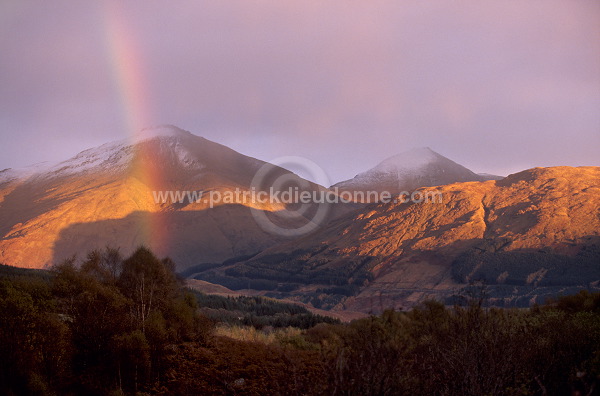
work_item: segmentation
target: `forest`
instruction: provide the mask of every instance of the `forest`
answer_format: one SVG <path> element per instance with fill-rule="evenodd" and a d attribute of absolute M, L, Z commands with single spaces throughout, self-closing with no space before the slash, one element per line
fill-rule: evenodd
<path fill-rule="evenodd" d="M 454 306 L 430 300 L 407 312 L 388 311 L 348 323 L 314 315 L 302 307 L 255 297 L 226 298 L 200 294 L 186 288 L 170 258 L 160 259 L 143 246 L 124 259 L 116 248 L 90 252 L 81 262 L 71 259 L 42 272 L 0 266 L 0 394 L 5 395 L 424 395 L 595 395 L 600 393 L 600 294 L 583 291 L 525 309 L 487 308 L 483 297 L 474 296 Z"/>

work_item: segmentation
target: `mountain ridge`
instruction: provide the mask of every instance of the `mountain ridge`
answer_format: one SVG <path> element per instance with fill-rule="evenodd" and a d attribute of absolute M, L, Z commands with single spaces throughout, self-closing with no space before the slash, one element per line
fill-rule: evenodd
<path fill-rule="evenodd" d="M 443 201 L 439 205 L 413 202 L 399 202 L 349 205 L 323 221 L 321 228 L 307 235 L 292 238 L 264 231 L 252 215 L 251 208 L 271 216 L 286 208 L 285 204 L 241 202 L 238 198 L 212 206 L 204 202 L 156 202 L 153 191 L 199 191 L 223 194 L 236 190 L 251 191 L 257 171 L 266 167 L 271 173 L 266 183 L 281 179 L 307 185 L 315 191 L 326 189 L 281 168 L 239 153 L 227 147 L 169 125 L 143 131 L 135 140 L 113 142 L 83 151 L 63 162 L 0 171 L 0 262 L 14 266 L 40 268 L 105 245 L 122 248 L 125 255 L 143 243 L 162 256 L 171 256 L 180 270 L 197 266 L 210 269 L 191 274 L 224 286 L 268 285 L 270 292 L 288 298 L 280 288 L 293 290 L 295 298 L 318 307 L 367 313 L 378 298 L 384 306 L 402 308 L 431 297 L 448 298 L 468 280 L 480 277 L 538 293 L 534 286 L 555 282 L 560 271 L 569 274 L 569 286 L 597 287 L 595 267 L 589 260 L 595 260 L 600 228 L 600 167 L 562 167 L 529 169 L 498 180 L 480 181 L 482 177 L 427 148 L 388 158 L 373 169 L 382 174 L 392 174 L 389 187 L 399 188 L 399 169 L 419 171 L 402 187 L 424 193 L 442 193 Z M 282 225 L 293 227 L 310 218 L 308 211 L 305 218 L 281 220 Z M 584 277 L 570 273 L 572 265 L 580 267 Z M 479 180 L 450 183 L 456 177 Z M 388 187 L 383 183 L 377 183 L 376 188 Z"/>
<path fill-rule="evenodd" d="M 310 300 L 320 306 L 328 301 L 328 308 L 367 312 L 373 309 L 373 304 L 398 309 L 412 306 L 428 298 L 447 299 L 466 287 L 464 271 L 478 273 L 478 256 L 489 274 L 498 272 L 495 278 L 487 278 L 501 295 L 504 282 L 509 282 L 509 290 L 526 290 L 532 300 L 549 291 L 536 291 L 536 285 L 556 285 L 555 293 L 568 287 L 599 288 L 600 281 L 600 167 L 555 167 L 530 169 L 511 175 L 500 181 L 468 182 L 420 189 L 441 192 L 444 198 L 442 203 L 387 203 L 373 204 L 334 221 L 314 234 L 269 248 L 249 260 L 212 271 L 230 276 L 263 277 L 269 274 L 274 278 L 289 271 L 296 273 L 292 281 L 299 284 L 295 296 L 302 301 Z M 333 284 L 341 290 L 335 298 L 314 292 L 331 289 Z M 494 268 L 501 254 L 507 268 Z M 284 267 L 276 263 L 279 256 L 286 257 Z M 520 291 L 510 298 L 519 298 L 526 291 Z M 205 272 L 202 279 L 212 281 Z"/>

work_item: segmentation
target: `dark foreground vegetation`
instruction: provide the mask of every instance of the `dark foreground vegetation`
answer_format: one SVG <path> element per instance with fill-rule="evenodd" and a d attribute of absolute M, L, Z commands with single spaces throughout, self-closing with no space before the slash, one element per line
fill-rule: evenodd
<path fill-rule="evenodd" d="M 169 259 L 159 260 L 147 249 L 141 248 L 125 260 L 114 249 L 90 253 L 83 263 L 66 262 L 47 272 L 0 269 L 0 395 L 121 395 L 125 394 L 234 395 L 597 395 L 600 389 L 600 295 L 584 292 L 529 309 L 486 309 L 478 298 L 464 306 L 449 308 L 437 302 L 428 302 L 409 312 L 390 311 L 347 324 L 327 323 L 310 317 L 302 310 L 250 299 L 222 299 L 194 294 L 184 288 L 173 272 L 174 265 Z M 216 310 L 226 323 L 230 319 L 225 310 L 262 318 L 267 321 L 248 328 L 266 334 L 279 331 L 270 341 L 244 341 L 226 336 L 219 316 L 207 317 L 208 310 Z M 304 330 L 279 330 L 265 318 L 278 316 L 291 322 L 297 314 L 319 323 Z"/>

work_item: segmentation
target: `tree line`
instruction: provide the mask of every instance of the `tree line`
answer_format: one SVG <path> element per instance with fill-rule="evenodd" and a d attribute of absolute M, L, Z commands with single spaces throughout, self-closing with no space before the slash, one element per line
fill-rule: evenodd
<path fill-rule="evenodd" d="M 190 291 L 195 295 L 202 314 L 217 323 L 225 323 L 231 325 L 240 325 L 251 326 L 258 329 L 262 329 L 266 327 L 279 328 L 292 327 L 302 329 L 308 329 L 320 323 L 340 323 L 340 321 L 331 317 L 311 313 L 306 307 L 296 304 L 282 302 L 275 299 L 256 296 L 251 297 L 245 296 L 227 297 L 216 295 L 209 295 L 191 290 Z"/>
<path fill-rule="evenodd" d="M 435 301 L 429 301 L 408 312 L 389 311 L 345 324 L 321 322 L 283 337 L 276 343 L 240 341 L 213 333 L 215 317 L 210 321 L 202 312 L 202 308 L 226 311 L 296 316 L 304 314 L 302 307 L 293 308 L 252 298 L 222 299 L 191 294 L 174 273 L 174 263 L 168 259 L 158 259 L 147 248 L 141 248 L 125 259 L 114 249 L 90 252 L 80 264 L 71 259 L 54 267 L 49 272 L 11 271 L 3 266 L 0 275 L 0 395 L 127 395 L 131 394 L 182 395 L 211 394 L 224 395 L 521 395 L 598 394 L 600 387 L 600 294 L 585 292 L 560 298 L 529 309 L 486 308 L 481 298 L 474 297 L 463 306 L 447 306 Z M 264 325 L 249 323 L 258 329 Z"/>
<path fill-rule="evenodd" d="M 188 341 L 204 343 L 211 324 L 197 313 L 197 304 L 194 296 L 183 291 L 181 282 L 175 275 L 173 262 L 168 259 L 159 260 L 148 249 L 142 247 L 124 260 L 116 249 L 90 252 L 84 262 L 76 264 L 74 258 L 51 268 L 49 280 L 42 276 L 20 276 L 1 279 L 0 288 L 0 394 L 106 394 L 110 391 L 136 392 L 149 384 L 162 382 L 165 374 L 165 357 L 168 346 Z"/>

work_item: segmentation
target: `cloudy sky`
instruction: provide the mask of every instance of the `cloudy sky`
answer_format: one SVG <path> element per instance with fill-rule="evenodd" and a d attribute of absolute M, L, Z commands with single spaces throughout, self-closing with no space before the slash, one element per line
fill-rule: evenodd
<path fill-rule="evenodd" d="M 170 123 L 263 160 L 289 155 L 305 156 L 320 165 L 335 183 L 373 166 L 385 158 L 414 147 L 427 146 L 477 172 L 506 174 L 534 166 L 573 165 L 600 165 L 600 2 L 591 0 L 471 1 L 286 0 L 138 1 L 93 2 L 4 0 L 0 4 L 0 169 L 65 159 L 84 149 L 132 135 L 132 130 L 151 125 Z"/>

